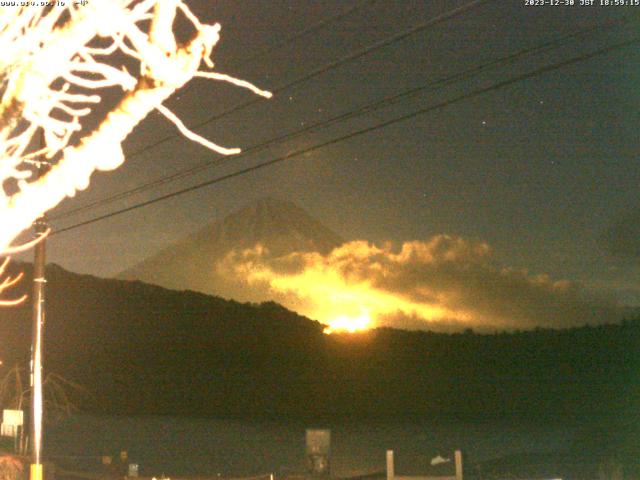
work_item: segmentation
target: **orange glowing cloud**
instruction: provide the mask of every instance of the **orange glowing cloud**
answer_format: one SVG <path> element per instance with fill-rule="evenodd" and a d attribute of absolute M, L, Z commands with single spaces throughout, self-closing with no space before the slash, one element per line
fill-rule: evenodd
<path fill-rule="evenodd" d="M 545 275 L 533 275 L 525 271 L 501 267 L 492 259 L 491 250 L 487 244 L 439 234 L 426 241 L 405 242 L 396 249 L 391 243 L 379 246 L 363 241 L 348 242 L 325 255 L 315 252 L 300 252 L 272 259 L 263 248 L 231 253 L 223 262 L 225 271 L 234 273 L 254 288 L 266 288 L 286 306 L 328 325 L 330 330 L 358 330 L 385 325 L 409 328 L 432 328 L 446 325 L 497 328 L 528 328 L 537 326 L 558 327 L 608 320 L 620 313 L 614 304 L 605 300 L 592 298 L 576 284 L 566 281 L 555 281 Z"/>

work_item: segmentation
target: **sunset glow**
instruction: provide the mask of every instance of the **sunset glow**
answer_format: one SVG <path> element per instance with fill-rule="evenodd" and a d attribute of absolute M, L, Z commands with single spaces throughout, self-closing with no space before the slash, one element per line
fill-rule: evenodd
<path fill-rule="evenodd" d="M 343 332 L 354 333 L 366 330 L 370 328 L 371 320 L 369 313 L 365 310 L 363 310 L 362 314 L 356 317 L 352 317 L 345 315 L 341 315 L 332 320 L 329 321 L 327 327 L 324 331 L 325 334 L 330 334 L 336 332 Z"/>
<path fill-rule="evenodd" d="M 233 272 L 237 281 L 268 298 L 273 298 L 288 308 L 328 326 L 328 331 L 358 331 L 386 326 L 409 329 L 442 329 L 477 328 L 488 325 L 492 328 L 516 324 L 521 326 L 534 325 L 542 320 L 549 322 L 559 321 L 579 323 L 597 311 L 584 297 L 579 287 L 565 280 L 556 280 L 547 275 L 534 274 L 527 271 L 503 267 L 496 263 L 487 244 L 447 235 L 437 235 L 427 239 L 394 244 L 377 245 L 364 241 L 346 242 L 328 253 L 301 252 L 275 257 L 263 247 L 231 252 L 217 267 L 221 275 Z"/>
<path fill-rule="evenodd" d="M 450 307 L 452 293 L 445 290 L 438 291 L 424 286 L 419 286 L 400 292 L 390 284 L 408 261 L 405 257 L 415 257 L 414 252 L 401 251 L 397 253 L 365 242 L 356 241 L 345 244 L 325 256 L 316 252 L 301 253 L 270 260 L 264 249 L 248 250 L 239 254 L 242 258 L 231 255 L 221 269 L 228 271 L 233 268 L 236 274 L 253 285 L 266 284 L 271 291 L 286 297 L 283 301 L 292 308 L 327 325 L 326 333 L 342 331 L 356 332 L 384 325 L 387 317 L 400 316 L 426 323 L 454 319 L 467 323 L 474 321 L 467 311 Z M 432 262 L 434 247 L 416 249 L 426 262 Z M 449 259 L 462 254 L 454 249 L 446 249 Z"/>

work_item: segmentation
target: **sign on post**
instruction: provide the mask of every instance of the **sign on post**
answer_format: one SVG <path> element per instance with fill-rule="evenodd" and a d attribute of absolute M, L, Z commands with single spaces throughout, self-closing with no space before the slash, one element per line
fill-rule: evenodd
<path fill-rule="evenodd" d="M 24 422 L 22 410 L 3 409 L 3 419 L 2 423 L 0 427 L 0 435 L 15 438 L 19 436 L 20 427 L 22 427 Z"/>
<path fill-rule="evenodd" d="M 138 464 L 130 463 L 128 466 L 128 472 L 127 476 L 130 477 L 138 477 L 139 475 L 139 466 Z"/>
<path fill-rule="evenodd" d="M 330 470 L 330 441 L 331 435 L 329 429 L 306 429 L 306 453 L 309 473 L 313 476 L 329 476 Z"/>

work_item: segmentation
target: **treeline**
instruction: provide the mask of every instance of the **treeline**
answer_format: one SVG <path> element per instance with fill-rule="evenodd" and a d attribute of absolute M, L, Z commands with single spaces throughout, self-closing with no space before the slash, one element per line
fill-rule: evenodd
<path fill-rule="evenodd" d="M 496 334 L 412 332 L 384 328 L 357 335 L 323 335 L 323 326 L 271 302 L 259 305 L 243 304 L 197 293 L 172 291 L 136 282 L 101 279 L 74 274 L 53 265 L 48 268 L 45 367 L 85 387 L 93 394 L 80 400 L 84 409 L 95 413 L 201 415 L 222 417 L 333 418 L 410 418 L 414 417 L 461 418 L 527 417 L 545 419 L 570 419 L 637 411 L 640 406 L 640 320 L 632 320 L 620 324 L 592 326 L 563 330 L 542 330 Z M 5 367 L 28 361 L 31 325 L 29 304 L 17 308 L 0 310 L 0 357 Z M 20 265 L 27 275 L 22 288 L 29 287 L 29 265 Z"/>

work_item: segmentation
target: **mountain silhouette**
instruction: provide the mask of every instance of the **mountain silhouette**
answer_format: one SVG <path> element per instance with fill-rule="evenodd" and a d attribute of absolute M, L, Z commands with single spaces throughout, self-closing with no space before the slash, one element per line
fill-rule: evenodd
<path fill-rule="evenodd" d="M 138 280 L 172 289 L 182 290 L 186 289 L 235 299 L 241 301 L 263 301 L 269 299 L 268 293 L 257 288 L 248 289 L 241 281 L 220 271 L 219 264 L 229 253 L 254 248 L 260 245 L 267 252 L 267 256 L 276 257 L 296 252 L 316 251 L 325 254 L 344 242 L 341 238 L 298 206 L 290 202 L 271 198 L 263 198 L 240 209 L 192 234 L 137 264 L 118 275 L 118 279 Z"/>
<path fill-rule="evenodd" d="M 244 304 L 190 291 L 174 291 L 140 282 L 105 279 L 73 273 L 49 264 L 46 275 L 46 325 L 44 343 L 45 369 L 83 386 L 87 394 L 75 393 L 71 401 L 87 413 L 127 415 L 165 415 L 194 417 L 264 419 L 308 424 L 350 422 L 387 421 L 474 422 L 491 436 L 491 422 L 505 423 L 524 421 L 532 425 L 581 425 L 574 447 L 579 454 L 624 455 L 636 462 L 639 457 L 640 363 L 640 319 L 617 324 L 559 330 L 543 330 L 479 335 L 470 330 L 453 334 L 383 328 L 358 334 L 322 334 L 323 326 L 273 303 Z M 28 365 L 31 330 L 31 303 L 26 302 L 16 308 L 0 308 L 0 375 L 15 364 Z M 29 264 L 12 264 L 9 274 L 23 271 L 26 277 L 10 291 L 16 296 L 31 290 L 33 270 Z M 596 478 L 591 475 L 561 478 Z M 499 469 L 499 463 L 486 468 Z"/>
<path fill-rule="evenodd" d="M 46 303 L 45 368 L 85 387 L 93 396 L 78 402 L 88 412 L 126 414 L 162 414 L 217 417 L 322 418 L 506 418 L 511 417 L 559 419 L 590 418 L 605 413 L 640 412 L 640 319 L 616 325 L 477 335 L 470 330 L 453 334 L 383 328 L 357 334 L 322 334 L 324 326 L 274 303 L 244 304 L 190 291 L 175 291 L 138 282 L 105 279 L 75 274 L 52 265 L 47 268 Z M 31 327 L 31 304 L 27 302 L 16 308 L 0 308 L 0 374 L 17 363 L 28 365 Z M 12 273 L 22 269 L 26 276 L 11 293 L 29 292 L 32 282 L 31 265 L 14 263 Z"/>

